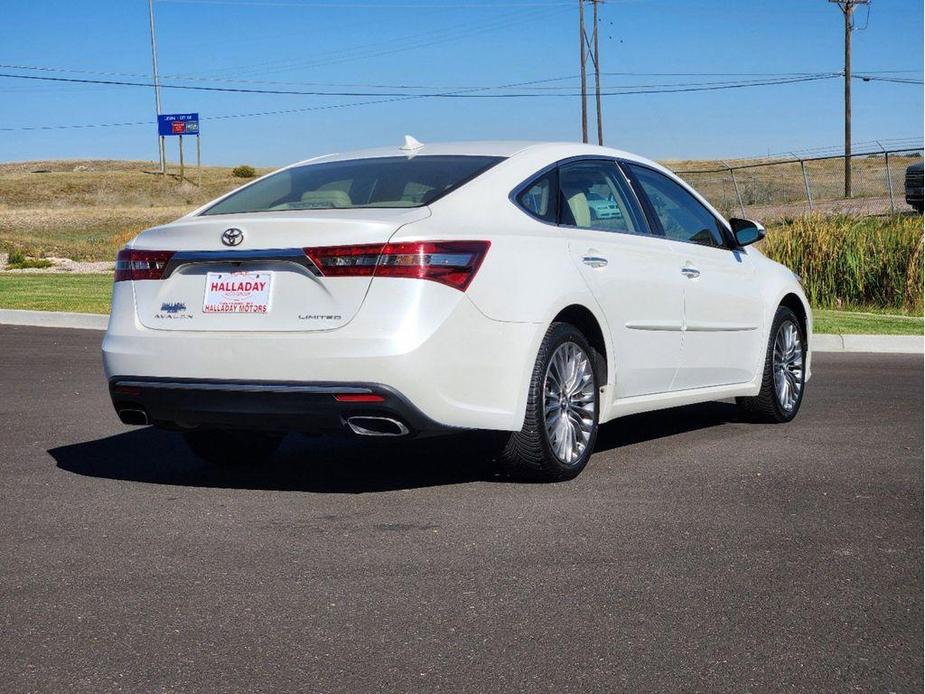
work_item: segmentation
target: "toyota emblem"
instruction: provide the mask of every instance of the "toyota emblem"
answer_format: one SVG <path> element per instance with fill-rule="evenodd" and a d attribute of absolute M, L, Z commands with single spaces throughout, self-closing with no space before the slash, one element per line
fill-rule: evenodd
<path fill-rule="evenodd" d="M 242 230 L 238 228 L 229 228 L 224 231 L 221 237 L 222 243 L 227 246 L 238 246 L 243 242 L 244 234 Z"/>

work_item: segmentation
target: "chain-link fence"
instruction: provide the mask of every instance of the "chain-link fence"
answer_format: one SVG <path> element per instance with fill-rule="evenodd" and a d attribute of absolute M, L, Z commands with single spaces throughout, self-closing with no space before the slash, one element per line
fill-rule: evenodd
<path fill-rule="evenodd" d="M 712 163 L 709 168 L 681 167 L 675 172 L 687 181 L 726 216 L 738 216 L 769 220 L 794 217 L 814 210 L 869 215 L 912 210 L 905 201 L 905 172 L 909 165 L 922 162 L 922 148 L 863 152 L 852 155 L 852 198 L 844 198 L 844 156 L 803 157 L 779 158 L 760 160 L 721 162 L 719 167 Z"/>

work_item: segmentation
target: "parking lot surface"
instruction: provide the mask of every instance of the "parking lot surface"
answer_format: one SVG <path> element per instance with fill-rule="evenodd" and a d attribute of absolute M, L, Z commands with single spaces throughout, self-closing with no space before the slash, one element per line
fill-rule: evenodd
<path fill-rule="evenodd" d="M 790 426 L 737 423 L 734 405 L 718 403 L 630 417 L 605 426 L 588 469 L 574 482 L 552 485 L 513 483 L 494 474 L 481 438 L 468 436 L 383 446 L 349 439 L 289 437 L 271 465 L 227 473 L 196 461 L 175 434 L 122 426 L 111 411 L 100 363 L 100 332 L 0 327 L 0 691 L 576 692 L 581 691 L 922 691 L 923 360 L 921 356 L 817 354 L 802 413 Z"/>

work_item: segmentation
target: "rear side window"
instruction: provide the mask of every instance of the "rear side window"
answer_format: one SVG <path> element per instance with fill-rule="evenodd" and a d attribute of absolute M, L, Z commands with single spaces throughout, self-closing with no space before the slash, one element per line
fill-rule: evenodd
<path fill-rule="evenodd" d="M 631 194 L 614 162 L 601 160 L 590 160 L 564 164 L 559 169 L 559 185 L 561 193 L 560 212 L 560 221 L 562 225 L 606 231 L 630 233 L 645 233 L 644 228 L 638 219 L 629 201 Z"/>
<path fill-rule="evenodd" d="M 424 206 L 474 178 L 501 161 L 504 157 L 419 155 L 415 157 L 383 157 L 311 164 L 289 168 L 246 187 L 205 210 L 202 215 L 236 214 L 258 212 L 324 209 L 385 208 L 403 208 Z"/>
<path fill-rule="evenodd" d="M 517 196 L 516 201 L 523 209 L 539 219 L 552 224 L 556 224 L 558 220 L 558 174 L 557 169 L 553 168 L 530 183 Z"/>
<path fill-rule="evenodd" d="M 653 209 L 667 239 L 717 247 L 724 247 L 723 235 L 716 217 L 689 192 L 677 183 L 666 176 L 649 168 L 632 164 L 627 164 Z"/>

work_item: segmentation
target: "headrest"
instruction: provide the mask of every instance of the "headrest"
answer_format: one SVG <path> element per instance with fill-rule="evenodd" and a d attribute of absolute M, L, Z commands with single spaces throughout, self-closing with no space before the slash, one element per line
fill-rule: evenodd
<path fill-rule="evenodd" d="M 582 192 L 578 192 L 567 197 L 567 202 L 575 221 L 576 227 L 587 228 L 591 226 L 591 212 L 588 204 L 586 195 Z"/>
<path fill-rule="evenodd" d="M 308 203 L 305 207 L 350 207 L 352 202 L 349 196 L 346 192 L 339 190 L 329 190 L 325 191 L 307 191 L 302 194 L 300 199 L 302 203 Z"/>

